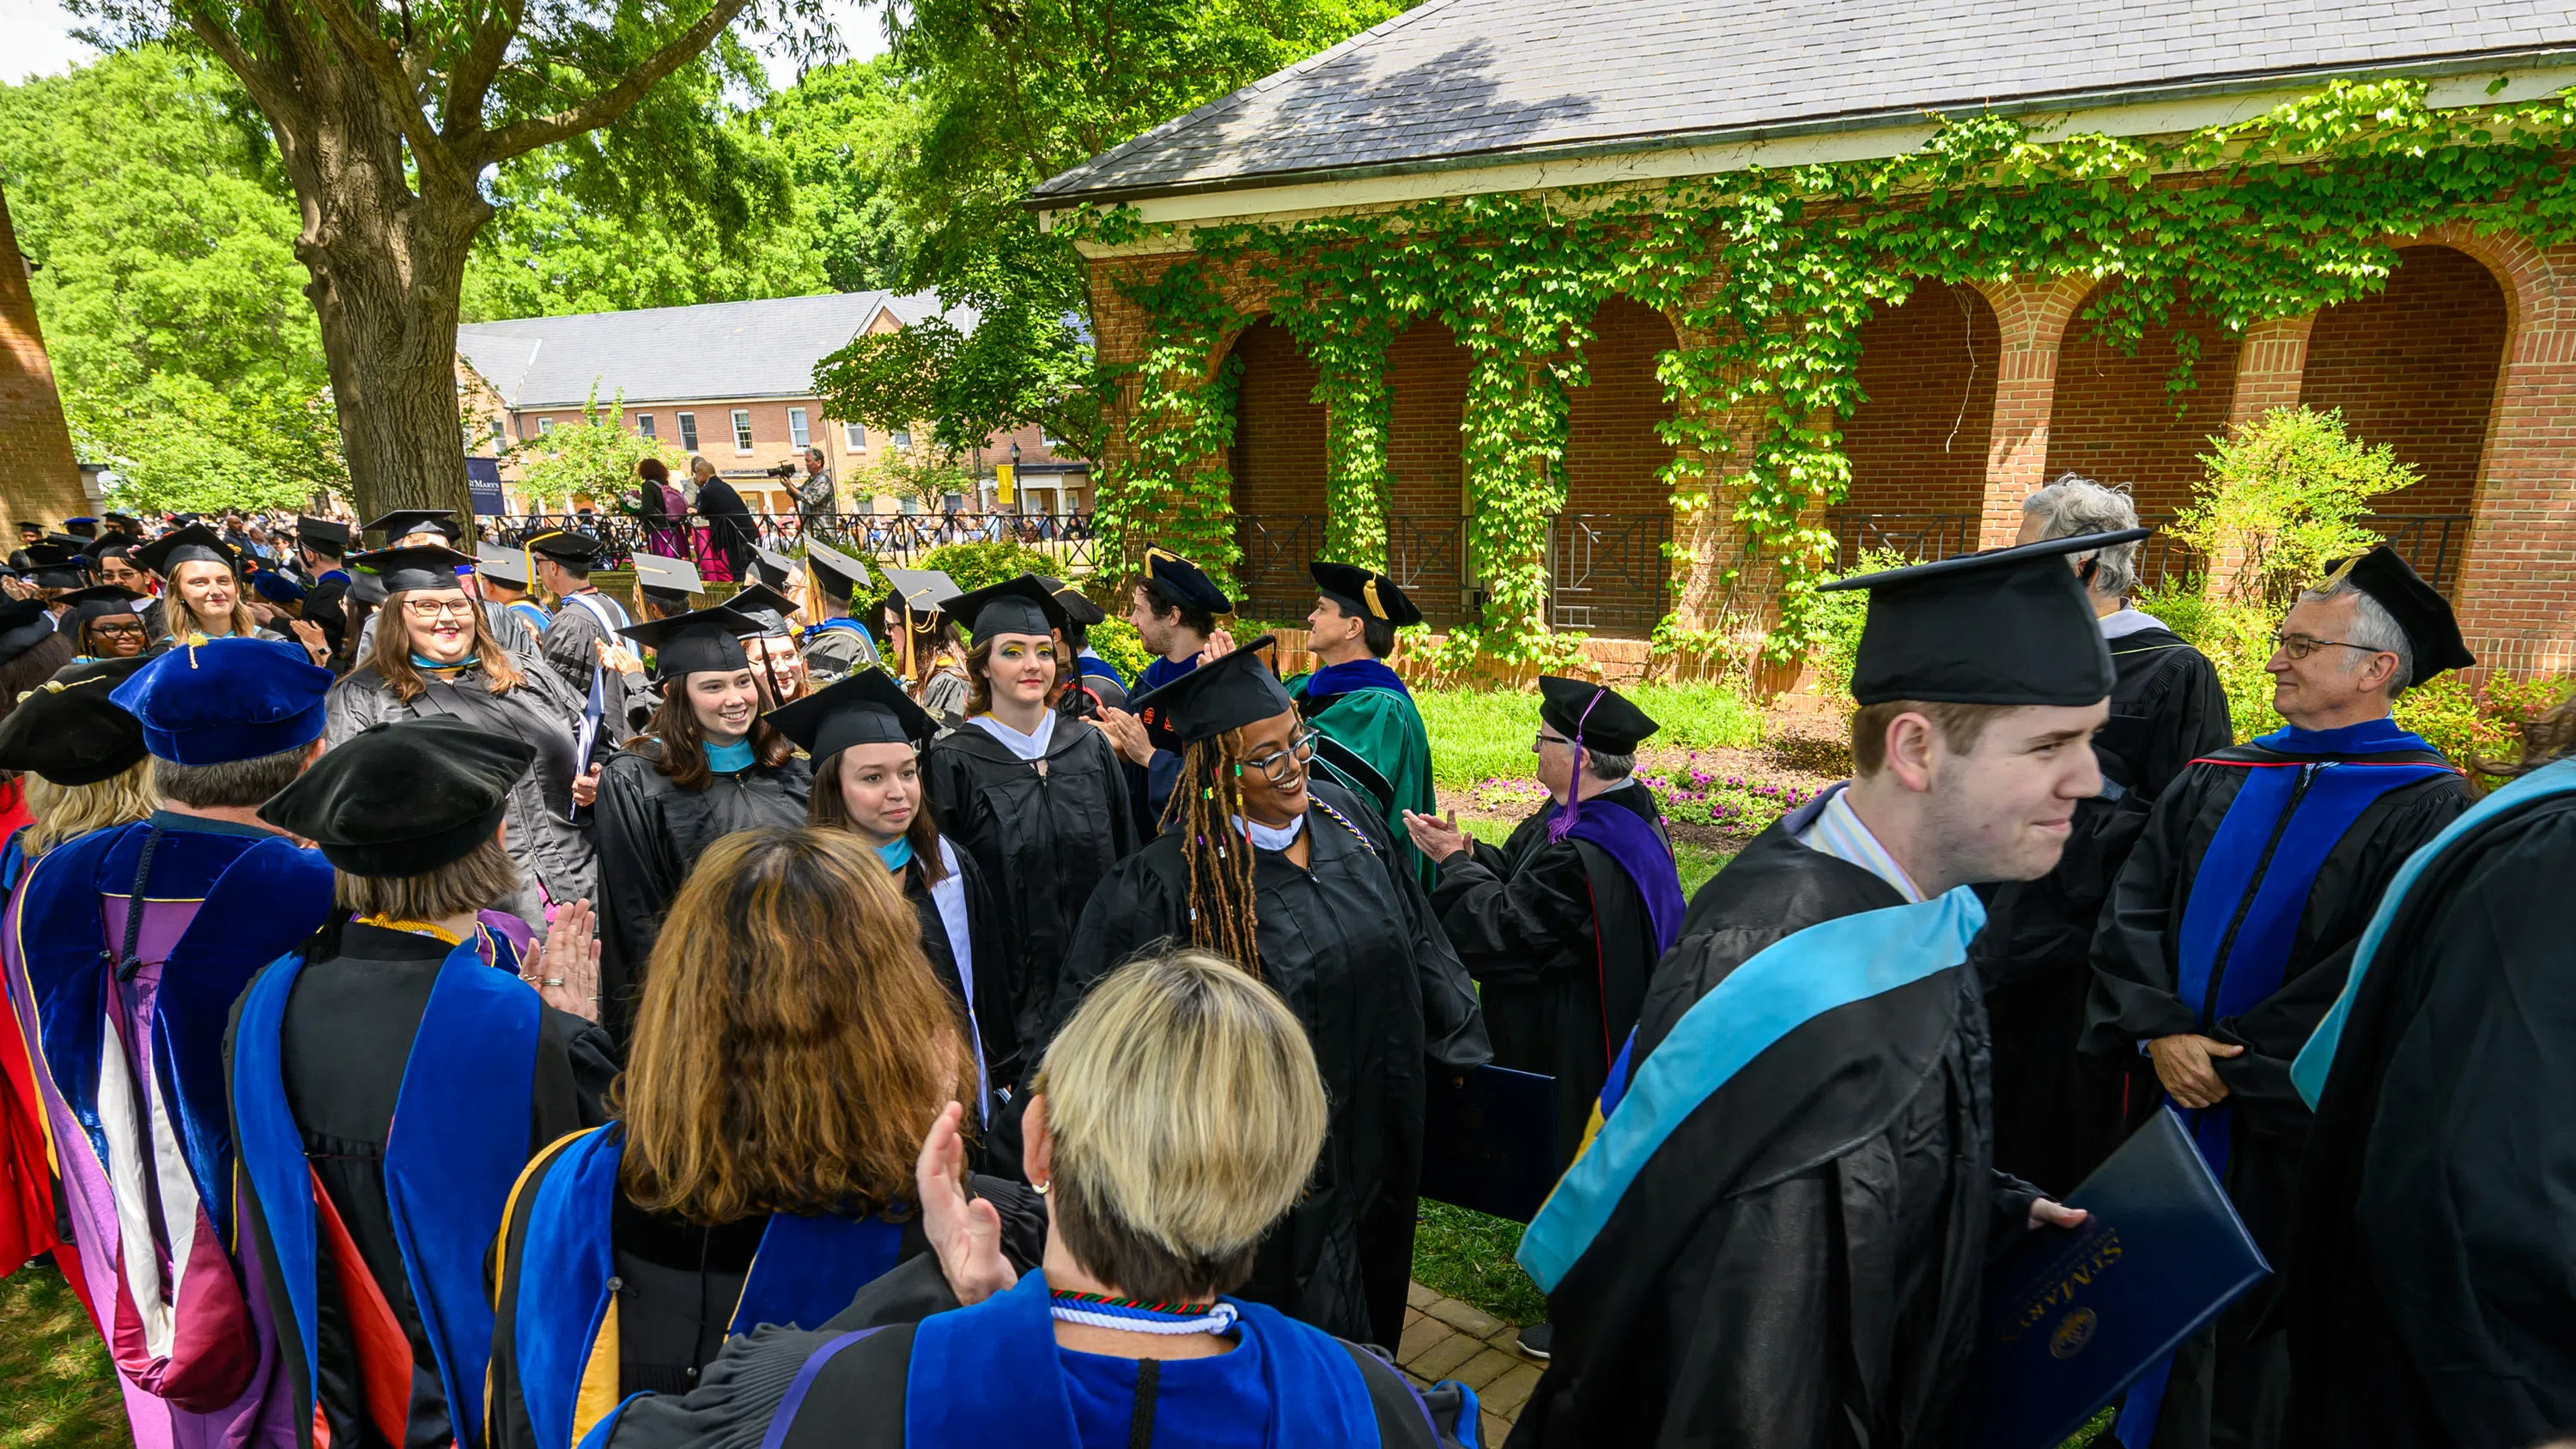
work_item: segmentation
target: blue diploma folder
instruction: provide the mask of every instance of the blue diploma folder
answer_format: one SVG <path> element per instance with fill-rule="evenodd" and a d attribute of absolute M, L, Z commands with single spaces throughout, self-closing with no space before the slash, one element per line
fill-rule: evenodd
<path fill-rule="evenodd" d="M 1986 1449 L 2053 1449 L 2271 1270 L 2178 1118 L 2167 1108 L 2141 1128 L 2064 1201 L 2092 1214 L 2077 1230 L 2031 1229 L 1989 1275 L 1977 1354 L 1977 1433 L 1967 1441 Z"/>
<path fill-rule="evenodd" d="M 1420 1196 L 1526 1223 L 1544 1202 L 1558 1175 L 1553 1077 L 1485 1065 L 1460 1075 L 1435 1070 L 1429 1084 Z"/>

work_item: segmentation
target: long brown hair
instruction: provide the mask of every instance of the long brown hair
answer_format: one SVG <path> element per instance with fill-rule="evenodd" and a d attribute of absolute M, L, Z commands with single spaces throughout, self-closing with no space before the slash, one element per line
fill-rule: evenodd
<path fill-rule="evenodd" d="M 966 656 L 968 688 L 967 715 L 989 714 L 992 706 L 992 687 L 988 672 L 995 639 L 988 637 L 976 642 Z M 1055 678 L 1049 689 L 1048 704 L 1052 704 L 1068 681 L 1074 678 L 1076 671 L 1072 652 L 1060 635 L 1051 635 L 1048 648 L 1056 664 Z"/>
<path fill-rule="evenodd" d="M 611 1097 L 627 1133 L 620 1186 L 635 1205 L 703 1224 L 725 1224 L 762 1211 L 852 1213 L 907 1199 L 922 1132 L 972 1073 L 961 1011 L 934 974 L 921 946 L 919 917 L 894 889 L 875 853 L 846 831 L 767 828 L 728 835 L 707 850 L 674 902 L 651 953 L 628 1068 Z"/>
<path fill-rule="evenodd" d="M 814 772 L 805 823 L 819 829 L 852 830 L 851 820 L 841 792 L 841 771 L 848 752 L 845 748 L 830 755 Z M 940 855 L 939 832 L 927 798 L 928 774 L 920 774 L 921 799 L 905 832 L 925 884 L 936 884 L 948 874 Z"/>
<path fill-rule="evenodd" d="M 1241 729 L 1187 745 L 1182 755 L 1180 775 L 1167 802 L 1162 822 L 1166 831 L 1179 825 L 1187 874 L 1190 942 L 1234 961 L 1257 980 L 1261 977 L 1255 905 L 1255 849 L 1232 821 L 1245 813 L 1240 785 L 1233 764 L 1244 752 Z"/>
<path fill-rule="evenodd" d="M 414 701 L 426 692 L 426 683 L 412 662 L 405 604 L 410 593 L 430 590 L 408 590 L 389 594 L 381 608 L 368 663 L 402 702 Z M 476 659 L 487 692 L 499 696 L 524 684 L 524 678 L 491 631 L 489 621 L 479 601 L 466 596 L 473 640 L 469 655 Z"/>
<path fill-rule="evenodd" d="M 688 700 L 685 672 L 664 679 L 662 696 L 645 724 L 645 731 L 624 743 L 627 750 L 650 754 L 658 771 L 683 790 L 700 791 L 711 785 L 714 775 L 703 745 L 704 733 Z M 748 738 L 760 765 L 773 770 L 795 755 L 795 746 L 762 716 L 755 715 Z M 649 740 L 659 749 L 646 753 L 639 748 Z"/>

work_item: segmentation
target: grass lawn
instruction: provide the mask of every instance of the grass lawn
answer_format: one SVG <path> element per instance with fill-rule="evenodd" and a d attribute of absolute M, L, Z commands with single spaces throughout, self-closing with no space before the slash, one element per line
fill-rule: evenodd
<path fill-rule="evenodd" d="M 1443 787 L 1462 790 L 1490 777 L 1530 777 L 1535 770 L 1531 747 L 1537 730 L 1537 691 L 1423 690 L 1414 693 L 1432 747 L 1435 782 Z M 1662 725 L 1650 742 L 1657 749 L 1751 748 L 1763 740 L 1761 715 L 1734 692 L 1704 685 L 1681 686 L 1662 684 L 1632 687 L 1621 692 Z"/>
<path fill-rule="evenodd" d="M 27 1267 L 0 1281 L 0 1449 L 99 1449 L 129 1442 L 129 1430 L 103 1344 L 61 1275 L 49 1265 Z"/>
<path fill-rule="evenodd" d="M 1518 1223 L 1427 1199 L 1420 1202 L 1412 1277 L 1434 1290 L 1477 1307 L 1507 1322 L 1526 1325 L 1546 1319 L 1545 1297 L 1512 1259 L 1524 1227 Z"/>

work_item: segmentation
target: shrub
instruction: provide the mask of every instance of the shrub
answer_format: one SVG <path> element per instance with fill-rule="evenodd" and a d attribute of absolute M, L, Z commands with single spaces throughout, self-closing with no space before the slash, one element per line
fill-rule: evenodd
<path fill-rule="evenodd" d="M 926 551 L 911 567 L 945 573 L 963 593 L 1005 581 L 1025 572 L 1059 578 L 1060 560 L 1047 552 L 1013 541 L 949 543 Z"/>
<path fill-rule="evenodd" d="M 2323 413 L 2300 407 L 2275 409 L 2212 440 L 2213 452 L 2201 458 L 2207 473 L 2172 528 L 2173 536 L 2216 566 L 2231 558 L 2240 561 L 2225 590 L 2230 601 L 2254 605 L 2275 615 L 2287 609 L 2302 588 L 2322 576 L 2326 560 L 2363 552 L 2381 540 L 2365 523 L 2375 499 L 2419 482 L 2420 474 L 2384 444 L 2374 447 L 2348 436 L 2339 410 Z"/>
<path fill-rule="evenodd" d="M 2240 743 L 2282 727 L 2284 722 L 2272 708 L 2272 682 L 2264 667 L 2274 649 L 2270 637 L 2279 613 L 2264 607 L 2215 598 L 2203 592 L 2198 578 L 2171 582 L 2134 600 L 2136 606 L 2159 620 L 2210 659 L 2226 692 L 2234 738 Z"/>
<path fill-rule="evenodd" d="M 1144 669 L 1151 663 L 1154 656 L 1144 648 L 1134 627 L 1121 618 L 1111 618 L 1090 628 L 1088 636 L 1089 646 L 1126 676 L 1131 688 L 1135 686 Z"/>

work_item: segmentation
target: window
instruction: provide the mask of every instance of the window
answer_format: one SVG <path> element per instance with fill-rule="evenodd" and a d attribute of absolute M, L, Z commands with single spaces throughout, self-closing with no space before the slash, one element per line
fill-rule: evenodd
<path fill-rule="evenodd" d="M 854 421 L 843 425 L 846 445 L 853 450 L 864 450 L 867 445 L 867 436 L 864 426 Z"/>
<path fill-rule="evenodd" d="M 681 445 L 685 450 L 695 452 L 699 447 L 699 438 L 694 414 L 690 412 L 680 412 L 675 415 L 679 429 Z"/>
<path fill-rule="evenodd" d="M 496 453 L 506 446 L 505 430 L 503 421 L 496 417 L 491 420 L 491 439 Z"/>
<path fill-rule="evenodd" d="M 551 417 L 541 417 L 538 421 L 538 431 L 541 436 L 550 434 L 553 429 L 554 421 Z"/>
<path fill-rule="evenodd" d="M 733 409 L 731 415 L 736 453 L 747 454 L 753 451 L 753 442 L 750 411 L 746 409 Z"/>
<path fill-rule="evenodd" d="M 912 446 L 912 438 L 908 429 L 895 429 L 891 435 L 891 443 L 898 449 L 909 450 Z"/>
<path fill-rule="evenodd" d="M 916 495 L 906 495 L 901 498 L 901 513 L 908 515 L 917 515 L 920 511 L 920 501 Z"/>
<path fill-rule="evenodd" d="M 810 436 L 807 411 L 804 407 L 791 407 L 786 411 L 792 445 L 800 449 L 810 446 Z"/>
<path fill-rule="evenodd" d="M 647 413 L 638 415 L 636 420 L 639 436 L 648 440 L 657 438 L 657 429 L 654 415 Z"/>

